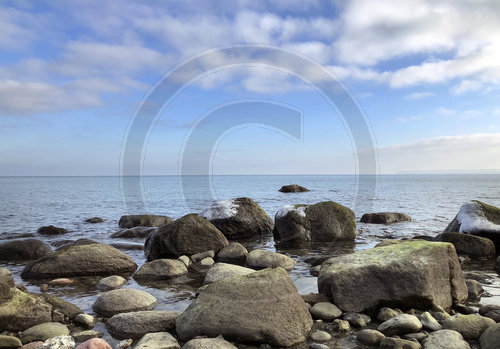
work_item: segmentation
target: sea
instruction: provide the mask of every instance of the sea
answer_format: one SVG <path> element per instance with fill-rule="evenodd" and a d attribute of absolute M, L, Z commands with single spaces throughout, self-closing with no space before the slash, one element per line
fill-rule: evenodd
<path fill-rule="evenodd" d="M 310 259 L 340 255 L 372 247 L 383 240 L 407 238 L 422 235 L 433 237 L 443 231 L 459 210 L 462 203 L 475 199 L 500 207 L 500 174 L 412 175 L 411 174 L 369 176 L 341 175 L 291 175 L 207 176 L 77 177 L 0 177 L 0 242 L 14 239 L 20 234 L 32 234 L 54 246 L 65 240 L 88 238 L 104 243 L 143 244 L 143 239 L 111 239 L 111 235 L 118 230 L 118 220 L 122 215 L 145 213 L 166 215 L 175 219 L 189 213 L 200 213 L 214 200 L 222 200 L 244 197 L 251 197 L 272 217 L 286 204 L 310 204 L 331 200 L 351 208 L 356 214 L 358 234 L 355 243 L 324 243 L 305 247 L 284 249 L 276 245 L 272 236 L 253 239 L 243 242 L 248 249 L 263 248 L 286 254 L 297 260 L 299 264 L 290 274 L 300 293 L 317 292 L 316 278 L 310 274 Z M 192 300 L 203 279 L 196 275 L 189 275 L 181 281 L 150 284 L 138 284 L 131 278 L 125 287 L 142 289 L 154 295 L 160 303 L 156 310 L 184 310 Z M 48 292 L 80 306 L 85 312 L 92 313 L 91 306 L 101 292 L 95 289 L 96 278 L 84 278 L 76 284 L 60 287 L 50 287 Z M 390 225 L 363 224 L 358 221 L 364 213 L 384 211 L 401 212 L 410 215 L 414 220 Z M 475 266 L 492 281 L 483 286 L 489 296 L 482 299 L 482 303 L 500 304 L 500 277 L 491 267 Z M 23 280 L 19 276 L 26 263 L 6 263 L 0 261 L 0 265 L 13 271 L 16 282 L 24 284 L 30 291 L 39 292 L 42 282 Z M 58 236 L 36 236 L 37 228 L 51 224 L 68 229 L 69 233 Z M 282 193 L 278 190 L 286 184 L 300 184 L 311 191 L 302 193 Z M 131 255 L 139 266 L 145 262 L 143 251 L 124 249 L 125 253 Z M 85 223 L 86 218 L 102 217 L 105 223 L 93 224 Z M 101 322 L 96 328 L 105 332 L 104 338 L 112 341 Z"/>

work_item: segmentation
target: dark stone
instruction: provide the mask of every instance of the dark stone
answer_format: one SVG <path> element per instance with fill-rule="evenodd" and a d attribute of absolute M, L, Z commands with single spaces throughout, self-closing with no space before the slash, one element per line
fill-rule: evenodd
<path fill-rule="evenodd" d="M 162 225 L 167 224 L 173 221 L 170 217 L 158 215 L 126 215 L 121 217 L 118 224 L 120 228 L 131 228 L 139 226 L 150 227 L 157 227 Z"/>
<path fill-rule="evenodd" d="M 412 220 L 410 216 L 402 213 L 392 212 L 381 212 L 375 213 L 364 214 L 360 220 L 360 222 L 364 223 L 377 224 L 390 224 L 405 221 L 410 221 Z"/>
<path fill-rule="evenodd" d="M 37 231 L 38 234 L 45 235 L 59 235 L 68 233 L 69 231 L 63 228 L 52 226 L 54 225 L 50 225 L 48 226 L 44 226 L 40 227 Z"/>
<path fill-rule="evenodd" d="M 0 245 L 0 260 L 33 260 L 38 259 L 52 252 L 52 248 L 47 244 L 39 240 L 35 239 L 27 239 L 23 240 L 14 240 L 4 243 Z"/>
<path fill-rule="evenodd" d="M 309 192 L 309 189 L 306 188 L 302 186 L 295 184 L 291 184 L 293 185 L 286 185 L 281 187 L 281 189 L 279 189 L 280 192 L 285 193 L 292 193 L 305 192 Z"/>

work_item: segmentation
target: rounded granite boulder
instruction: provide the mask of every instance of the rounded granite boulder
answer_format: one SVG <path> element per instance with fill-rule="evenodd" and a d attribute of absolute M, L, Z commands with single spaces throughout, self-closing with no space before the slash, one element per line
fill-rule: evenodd
<path fill-rule="evenodd" d="M 144 291 L 133 289 L 119 289 L 106 292 L 99 296 L 91 308 L 97 313 L 106 317 L 111 317 L 117 314 L 130 312 L 134 312 L 153 309 L 157 306 L 158 302 L 155 297 Z"/>

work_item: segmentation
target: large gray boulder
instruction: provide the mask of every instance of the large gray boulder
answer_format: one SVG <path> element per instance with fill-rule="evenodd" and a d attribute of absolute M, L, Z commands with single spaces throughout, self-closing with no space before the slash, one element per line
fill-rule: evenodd
<path fill-rule="evenodd" d="M 307 337 L 312 327 L 313 322 L 305 303 L 299 295 L 287 272 L 281 268 L 261 270 L 247 275 L 233 277 L 220 280 L 209 285 L 205 289 L 177 320 L 176 330 L 182 340 L 186 341 L 198 336 L 204 336 L 215 337 L 221 335 L 228 339 L 240 342 L 266 343 L 279 347 L 287 347 L 303 342 Z"/>
<path fill-rule="evenodd" d="M 273 228 L 273 221 L 261 207 L 256 202 L 249 198 L 244 197 L 231 200 L 219 201 L 213 202 L 210 207 L 203 211 L 200 215 L 212 223 L 229 239 L 237 239 L 248 238 L 256 236 L 270 234 Z"/>
<path fill-rule="evenodd" d="M 165 331 L 170 331 L 175 329 L 176 320 L 180 313 L 176 311 L 139 311 L 135 312 L 121 313 L 113 316 L 106 323 L 106 328 L 112 336 L 118 339 L 138 339 L 149 333 Z"/>
<path fill-rule="evenodd" d="M 389 224 L 412 220 L 410 216 L 406 214 L 394 212 L 380 212 L 376 213 L 371 213 L 365 214 L 361 217 L 360 222 L 364 223 L 377 224 Z"/>
<path fill-rule="evenodd" d="M 499 349 L 500 347 L 500 323 L 491 326 L 484 331 L 480 338 L 481 349 Z"/>
<path fill-rule="evenodd" d="M 492 257 L 496 256 L 496 251 L 495 246 L 490 239 L 478 236 L 461 233 L 453 232 L 446 232 L 440 234 L 434 238 L 435 241 L 439 241 L 452 243 L 455 247 L 458 254 L 465 254 L 469 256 L 474 258 L 485 257 Z"/>
<path fill-rule="evenodd" d="M 196 214 L 189 214 L 178 219 L 171 223 L 162 226 L 148 236 L 145 243 L 145 254 L 148 261 L 157 259 L 173 257 L 177 258 L 183 255 L 191 255 L 207 251 L 212 250 L 216 253 L 228 245 L 228 241 L 221 231 L 215 227 L 212 223 Z"/>
<path fill-rule="evenodd" d="M 460 211 L 443 232 L 457 232 L 480 236 L 491 240 L 495 245 L 497 251 L 500 251 L 500 208 L 475 200 L 465 203 L 461 206 Z"/>
<path fill-rule="evenodd" d="M 120 219 L 118 224 L 120 228 L 131 228 L 139 226 L 146 227 L 156 227 L 172 222 L 172 218 L 166 216 L 158 215 L 123 215 Z"/>
<path fill-rule="evenodd" d="M 182 261 L 175 259 L 159 259 L 149 262 L 147 262 L 138 270 L 134 276 L 134 279 L 139 280 L 147 281 L 154 280 L 164 280 L 173 278 L 181 276 L 187 274 L 188 272 L 186 265 Z"/>
<path fill-rule="evenodd" d="M 458 349 L 470 349 L 470 345 L 465 341 L 463 337 L 459 332 L 451 330 L 441 330 L 429 333 L 427 338 L 422 341 L 424 349 L 451 349 L 449 348 Z"/>
<path fill-rule="evenodd" d="M 14 240 L 1 244 L 0 245 L 0 260 L 35 260 L 40 258 L 52 252 L 52 248 L 47 244 L 37 239 L 26 239 L 24 240 Z"/>
<path fill-rule="evenodd" d="M 70 244 L 62 246 L 57 250 L 27 265 L 22 272 L 21 276 L 26 279 L 49 279 L 64 277 L 127 274 L 134 272 L 138 267 L 132 258 L 126 254 L 111 246 L 102 244 L 89 240 L 82 239 Z"/>
<path fill-rule="evenodd" d="M 157 299 L 148 293 L 140 290 L 132 289 L 119 289 L 115 290 L 109 291 L 100 295 L 94 303 L 92 307 L 95 312 L 106 317 L 111 317 L 117 314 L 131 312 L 135 312 L 154 309 L 158 303 Z"/>
<path fill-rule="evenodd" d="M 433 304 L 448 309 L 455 303 L 462 303 L 467 299 L 468 295 L 467 289 L 454 247 L 448 243 L 428 242 L 416 241 L 405 241 L 381 247 L 356 252 L 352 254 L 331 258 L 323 263 L 318 280 L 318 287 L 320 292 L 328 296 L 338 307 L 344 311 L 356 312 L 375 311 L 379 308 L 385 306 L 400 308 L 430 309 Z"/>
<path fill-rule="evenodd" d="M 323 242 L 327 242 L 345 240 L 351 241 L 355 239 L 356 233 L 356 220 L 353 211 L 346 207 L 332 201 L 327 201 L 311 205 L 289 205 L 284 207 L 276 213 L 275 220 L 275 225 L 273 233 L 275 240 L 284 243 L 291 243 L 304 241 Z"/>

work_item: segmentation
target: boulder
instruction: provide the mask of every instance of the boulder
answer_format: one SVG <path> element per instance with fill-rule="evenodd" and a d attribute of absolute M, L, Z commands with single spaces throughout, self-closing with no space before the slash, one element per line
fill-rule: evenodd
<path fill-rule="evenodd" d="M 149 234 L 156 230 L 158 228 L 152 227 L 148 227 L 136 226 L 136 227 L 125 229 L 120 230 L 111 235 L 111 238 L 145 238 L 149 236 Z"/>
<path fill-rule="evenodd" d="M 235 242 L 231 242 L 219 252 L 216 257 L 216 261 L 225 263 L 236 264 L 245 264 L 248 253 L 247 249 L 239 243 Z"/>
<path fill-rule="evenodd" d="M 189 214 L 178 219 L 171 223 L 162 226 L 148 236 L 145 243 L 145 255 L 149 261 L 157 259 L 173 257 L 177 258 L 183 255 L 191 255 L 209 250 L 215 251 L 216 253 L 229 244 L 226 238 L 211 222 L 195 214 Z"/>
<path fill-rule="evenodd" d="M 489 318 L 476 314 L 471 314 L 467 315 L 457 314 L 458 315 L 451 316 L 442 322 L 443 329 L 453 330 L 458 332 L 466 339 L 470 339 L 474 340 L 478 339 L 485 330 L 489 327 L 495 324 L 495 321 Z"/>
<path fill-rule="evenodd" d="M 403 241 L 392 245 L 359 251 L 351 254 L 332 258 L 323 263 L 318 280 L 318 288 L 320 292 L 326 295 L 343 311 L 358 312 L 375 311 L 379 308 L 384 306 L 421 309 L 430 309 L 434 303 L 448 310 L 454 303 L 462 303 L 468 298 L 467 289 L 454 247 L 448 243 L 416 241 Z"/>
<path fill-rule="evenodd" d="M 38 234 L 45 235 L 58 235 L 65 234 L 69 232 L 67 229 L 62 228 L 53 226 L 54 225 L 50 225 L 48 226 L 44 226 L 40 227 L 37 231 Z"/>
<path fill-rule="evenodd" d="M 99 296 L 92 307 L 95 312 L 103 316 L 108 317 L 121 313 L 134 312 L 145 310 L 151 310 L 155 308 L 158 303 L 157 299 L 148 293 L 140 290 L 132 289 L 121 289 L 109 291 Z"/>
<path fill-rule="evenodd" d="M 126 279 L 118 275 L 113 275 L 108 277 L 107 277 L 100 279 L 100 280 L 96 286 L 96 288 L 102 290 L 107 291 L 121 288 L 121 287 L 127 283 Z"/>
<path fill-rule="evenodd" d="M 228 239 L 238 239 L 255 237 L 256 236 L 270 234 L 273 228 L 273 221 L 261 207 L 256 202 L 249 198 L 236 198 L 238 199 L 213 202 L 211 206 L 202 212 L 201 216 L 205 218 L 215 225 Z"/>
<path fill-rule="evenodd" d="M 125 228 L 127 229 L 139 226 L 146 227 L 158 227 L 162 225 L 167 224 L 173 221 L 170 217 L 159 215 L 123 215 L 120 219 L 118 224 L 120 228 Z"/>
<path fill-rule="evenodd" d="M 498 305 L 484 305 L 480 307 L 479 312 L 480 315 L 491 318 L 492 319 L 496 322 L 500 322 L 500 306 Z"/>
<path fill-rule="evenodd" d="M 76 316 L 84 312 L 77 306 L 64 300 L 49 294 L 41 294 L 39 295 L 34 295 L 38 298 L 41 299 L 52 306 L 52 314 L 53 320 L 54 322 L 57 315 L 61 315 L 69 320 L 73 320 Z"/>
<path fill-rule="evenodd" d="M 12 298 L 15 290 L 15 284 L 10 271 L 6 268 L 0 267 L 0 303 L 1 303 Z"/>
<path fill-rule="evenodd" d="M 99 217 L 91 217 L 93 218 L 89 218 L 85 220 L 86 223 L 95 224 L 104 222 L 104 219 L 103 219 Z"/>
<path fill-rule="evenodd" d="M 489 257 L 496 256 L 496 251 L 495 246 L 491 240 L 489 239 L 478 236 L 461 233 L 451 232 L 446 232 L 440 234 L 434 238 L 435 241 L 439 241 L 452 243 L 455 247 L 458 254 L 465 254 L 469 256 L 474 258 L 485 257 Z"/>
<path fill-rule="evenodd" d="M 421 349 L 422 347 L 418 341 L 414 341 L 406 340 L 399 338 L 392 338 L 386 337 L 381 340 L 379 348 L 382 349 Z"/>
<path fill-rule="evenodd" d="M 170 333 L 166 332 L 158 332 L 154 333 L 149 333 L 143 336 L 134 348 L 135 349 L 180 349 L 180 346 L 177 341 Z"/>
<path fill-rule="evenodd" d="M 485 330 L 481 336 L 479 342 L 480 340 L 481 349 L 496 349 L 500 348 L 500 323 L 491 326 Z"/>
<path fill-rule="evenodd" d="M 456 232 L 474 235 L 490 239 L 495 245 L 497 251 L 500 251 L 500 208 L 475 200 L 473 200 L 462 205 L 457 215 L 443 232 Z"/>
<path fill-rule="evenodd" d="M 370 329 L 366 329 L 359 331 L 356 337 L 359 343 L 360 343 L 367 346 L 379 346 L 380 342 L 385 338 L 384 334 L 376 330 Z"/>
<path fill-rule="evenodd" d="M 282 186 L 279 190 L 280 192 L 285 193 L 295 193 L 304 192 L 308 192 L 310 191 L 306 188 L 302 186 L 295 184 L 291 184 L 293 185 L 288 185 Z"/>
<path fill-rule="evenodd" d="M 51 338 L 59 336 L 64 336 L 69 335 L 70 332 L 66 326 L 60 323 L 54 322 L 48 322 L 50 323 L 45 323 L 34 326 L 23 331 L 20 336 L 22 343 L 24 344 L 36 341 L 44 341 Z"/>
<path fill-rule="evenodd" d="M 108 245 L 101 244 L 90 240 L 79 240 L 71 244 L 62 246 L 57 250 L 27 265 L 22 272 L 21 276 L 26 279 L 42 279 L 63 277 L 82 276 L 111 275 L 116 274 L 127 274 L 136 270 L 137 266 L 132 258 L 115 248 Z"/>
<path fill-rule="evenodd" d="M 464 340 L 462 335 L 458 332 L 451 330 L 441 330 L 427 334 L 427 338 L 423 340 L 423 344 L 425 349 L 451 349 L 449 348 L 458 349 L 470 349 L 470 345 Z"/>
<path fill-rule="evenodd" d="M 203 338 L 193 339 L 186 343 L 181 349 L 237 349 L 235 346 L 228 342 L 221 336 L 215 338 Z"/>
<path fill-rule="evenodd" d="M 1 244 L 0 245 L 0 259 L 5 261 L 9 260 L 33 260 L 38 259 L 52 252 L 52 248 L 47 244 L 39 240 L 35 239 L 27 239 L 23 240 L 14 240 Z"/>
<path fill-rule="evenodd" d="M 134 276 L 135 280 L 147 281 L 158 280 L 164 280 L 173 278 L 178 277 L 189 273 L 185 265 L 182 261 L 175 259 L 158 259 L 153 261 L 144 263 Z"/>
<path fill-rule="evenodd" d="M 360 222 L 364 223 L 377 224 L 389 224 L 412 220 L 410 216 L 406 214 L 394 212 L 381 212 L 377 213 L 371 213 L 365 214 L 361 217 Z"/>
<path fill-rule="evenodd" d="M 468 301 L 471 302 L 476 302 L 480 300 L 482 295 L 484 292 L 484 290 L 482 286 L 478 281 L 475 280 L 465 279 L 468 291 Z"/>
<path fill-rule="evenodd" d="M 180 313 L 176 311 L 139 311 L 137 312 L 133 312 L 123 313 L 115 315 L 108 320 L 106 324 L 106 328 L 112 336 L 118 339 L 138 339 L 144 336 L 148 333 L 156 332 L 169 331 L 173 330 L 175 328 L 176 320 Z"/>
<path fill-rule="evenodd" d="M 290 271 L 294 269 L 296 265 L 296 261 L 289 257 L 282 254 L 266 250 L 257 249 L 252 251 L 248 254 L 246 263 L 249 267 L 258 269 L 271 268 L 281 267 L 286 270 Z"/>
<path fill-rule="evenodd" d="M 419 319 L 416 316 L 407 314 L 401 314 L 388 320 L 384 322 L 378 327 L 378 331 L 382 332 L 387 336 L 401 335 L 403 334 L 420 332 L 423 326 Z"/>
<path fill-rule="evenodd" d="M 424 312 L 419 317 L 424 329 L 431 331 L 437 331 L 442 329 L 442 325 L 428 312 Z"/>
<path fill-rule="evenodd" d="M 284 243 L 293 243 L 306 241 L 321 242 L 326 242 L 346 240 L 353 241 L 356 235 L 356 220 L 353 211 L 346 207 L 331 201 L 317 203 L 313 205 L 289 205 L 284 207 L 276 213 L 275 220 L 275 225 L 273 233 L 275 240 Z"/>
<path fill-rule="evenodd" d="M 246 275 L 223 279 L 209 285 L 189 306 L 178 318 L 176 328 L 178 334 L 182 340 L 186 341 L 198 336 L 206 336 L 213 337 L 222 335 L 226 338 L 242 342 L 264 343 L 280 347 L 290 346 L 303 342 L 307 337 L 312 327 L 313 322 L 305 303 L 299 295 L 287 272 L 281 268 L 276 268 L 259 271 Z"/>
<path fill-rule="evenodd" d="M 5 335 L 0 335 L 0 348 L 5 349 L 13 348 L 18 348 L 22 346 L 22 344 L 20 340 L 17 337 Z"/>
<path fill-rule="evenodd" d="M 204 281 L 204 285 L 212 283 L 225 278 L 230 277 L 236 276 L 245 275 L 255 272 L 255 270 L 235 265 L 223 263 L 217 263 L 211 268 L 210 268 L 205 277 Z"/>
<path fill-rule="evenodd" d="M 93 338 L 77 346 L 76 349 L 112 349 L 112 348 L 105 340 L 98 338 Z"/>

